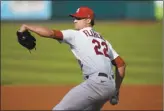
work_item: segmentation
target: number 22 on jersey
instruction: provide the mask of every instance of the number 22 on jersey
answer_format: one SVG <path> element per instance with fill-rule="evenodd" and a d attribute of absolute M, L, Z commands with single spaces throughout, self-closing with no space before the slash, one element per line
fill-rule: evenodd
<path fill-rule="evenodd" d="M 92 42 L 94 45 L 95 43 L 94 50 L 97 56 L 98 55 L 104 55 L 106 57 L 110 58 L 110 56 L 108 54 L 108 47 L 106 43 L 106 42 L 103 41 L 101 42 L 95 39 L 93 39 Z M 102 52 L 101 49 L 100 51 L 101 47 L 103 47 L 103 48 Z"/>

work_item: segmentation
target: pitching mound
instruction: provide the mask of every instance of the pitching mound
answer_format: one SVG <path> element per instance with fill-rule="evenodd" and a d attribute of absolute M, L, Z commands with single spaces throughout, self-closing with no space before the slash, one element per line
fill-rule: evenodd
<path fill-rule="evenodd" d="M 1 86 L 1 110 L 51 110 L 62 98 L 73 86 Z M 120 98 L 120 102 L 117 106 L 112 106 L 108 103 L 104 104 L 103 110 L 152 110 L 162 110 L 163 99 L 162 92 L 162 86 L 141 86 L 138 85 L 134 86 L 123 86 L 121 89 Z"/>

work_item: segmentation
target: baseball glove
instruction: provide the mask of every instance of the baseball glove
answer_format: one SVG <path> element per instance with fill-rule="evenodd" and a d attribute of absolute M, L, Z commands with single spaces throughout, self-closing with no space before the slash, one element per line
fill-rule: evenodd
<path fill-rule="evenodd" d="M 31 50 L 35 48 L 36 50 L 35 45 L 36 47 L 36 41 L 35 37 L 30 34 L 30 31 L 29 33 L 26 29 L 26 31 L 22 32 L 17 31 L 17 38 L 20 45 L 21 43 L 21 45 L 29 50 Z"/>

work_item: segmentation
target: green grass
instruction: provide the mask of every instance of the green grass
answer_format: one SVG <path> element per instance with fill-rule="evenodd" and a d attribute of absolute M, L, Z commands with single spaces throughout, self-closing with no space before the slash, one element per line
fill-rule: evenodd
<path fill-rule="evenodd" d="M 16 36 L 16 32 L 19 28 L 21 24 L 19 23 L 3 23 L 2 21 L 1 26 L 1 85 L 12 85 L 35 84 L 77 84 L 82 81 L 82 77 L 80 69 L 76 60 L 75 59 L 68 46 L 64 44 L 59 44 L 56 40 L 41 38 L 35 34 L 37 41 L 37 51 L 33 50 L 31 54 L 26 49 L 22 47 L 18 44 Z M 127 66 L 125 79 L 123 84 L 162 84 L 162 27 L 162 23 L 158 23 L 137 25 L 123 24 L 115 22 L 97 22 L 95 28 L 99 32 L 108 40 L 110 41 L 114 48 L 122 57 L 126 62 Z M 41 25 L 56 29 L 64 29 L 73 28 L 73 25 L 68 23 L 41 23 Z"/>

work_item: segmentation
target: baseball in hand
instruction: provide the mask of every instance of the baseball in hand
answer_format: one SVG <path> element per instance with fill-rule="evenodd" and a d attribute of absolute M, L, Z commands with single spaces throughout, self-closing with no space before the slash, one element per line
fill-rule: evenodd
<path fill-rule="evenodd" d="M 114 105 L 118 104 L 119 100 L 119 92 L 120 91 L 116 90 L 114 95 L 111 97 L 110 102 L 113 106 Z"/>
<path fill-rule="evenodd" d="M 110 102 L 113 106 L 114 105 L 118 104 L 118 98 L 116 97 L 112 97 L 110 100 Z"/>

